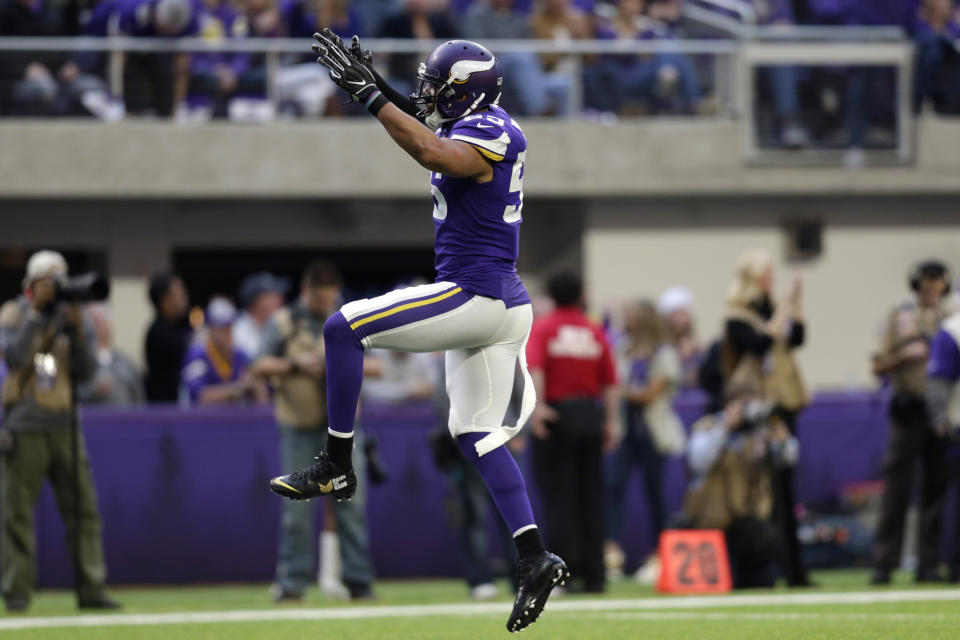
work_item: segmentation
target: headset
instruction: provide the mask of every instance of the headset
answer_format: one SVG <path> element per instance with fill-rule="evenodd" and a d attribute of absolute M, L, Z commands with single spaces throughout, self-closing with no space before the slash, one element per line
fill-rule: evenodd
<path fill-rule="evenodd" d="M 918 263 L 910 270 L 908 277 L 908 281 L 910 289 L 915 292 L 919 291 L 921 281 L 925 279 L 931 279 L 942 278 L 946 284 L 946 288 L 943 295 L 945 296 L 949 294 L 952 288 L 953 279 L 949 267 L 944 263 L 935 259 L 929 259 Z"/>

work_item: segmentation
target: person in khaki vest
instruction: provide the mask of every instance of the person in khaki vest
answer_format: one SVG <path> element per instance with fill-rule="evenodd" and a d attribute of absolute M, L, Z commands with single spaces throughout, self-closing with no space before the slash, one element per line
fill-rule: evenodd
<path fill-rule="evenodd" d="M 684 513 L 693 527 L 724 530 L 734 584 L 736 588 L 773 586 L 781 547 L 779 531 L 769 520 L 773 509 L 772 470 L 794 466 L 798 456 L 798 444 L 783 422 L 772 414 L 772 406 L 762 400 L 758 388 L 746 382 L 728 387 L 726 407 L 719 413 L 705 416 L 693 424 L 687 450 L 687 460 L 691 478 L 684 505 Z"/>
<path fill-rule="evenodd" d="M 30 257 L 23 285 L 24 295 L 0 307 L 0 336 L 9 373 L 3 385 L 4 428 L 12 434 L 13 446 L 4 464 L 3 503 L 2 590 L 8 611 L 26 611 L 36 584 L 36 541 L 33 516 L 45 480 L 49 479 L 67 530 L 68 549 L 76 558 L 76 595 L 79 608 L 111 609 L 120 606 L 105 593 L 106 576 L 97 499 L 86 446 L 78 425 L 78 441 L 74 449 L 72 385 L 89 380 L 96 370 L 94 351 L 85 331 L 82 306 L 57 302 L 56 281 L 67 276 L 67 266 L 62 254 L 43 250 Z"/>
<path fill-rule="evenodd" d="M 745 383 L 757 386 L 792 435 L 796 435 L 798 414 L 808 403 L 806 388 L 793 355 L 795 350 L 805 343 L 806 331 L 802 301 L 802 284 L 798 277 L 794 280 L 789 295 L 775 302 L 773 260 L 767 251 L 754 249 L 743 253 L 738 260 L 735 277 L 728 295 L 724 334 L 722 343 L 724 376 L 727 385 Z M 779 529 L 783 547 L 781 557 L 782 573 L 789 587 L 811 586 L 806 569 L 802 561 L 795 514 L 794 471 L 793 467 L 780 467 L 773 471 L 772 484 L 774 503 L 771 517 Z"/>
<path fill-rule="evenodd" d="M 912 491 L 915 466 L 919 460 L 923 466 L 918 541 L 918 562 L 915 576 L 916 582 L 936 582 L 941 579 L 938 573 L 939 545 L 948 480 L 945 437 L 932 427 L 924 399 L 927 382 L 927 369 L 930 342 L 950 310 L 946 298 L 950 288 L 950 277 L 947 266 L 935 259 L 917 264 L 908 276 L 908 283 L 915 296 L 915 301 L 894 307 L 886 322 L 879 349 L 873 359 L 873 373 L 889 379 L 893 391 L 889 408 L 891 426 L 888 447 L 882 466 L 884 486 L 879 519 L 875 535 L 873 584 L 890 584 L 892 570 L 900 564 L 906 514 Z"/>
<path fill-rule="evenodd" d="M 308 266 L 303 275 L 299 300 L 276 312 L 267 323 L 259 356 L 250 368 L 253 374 L 271 379 L 274 390 L 274 411 L 281 438 L 281 465 L 286 472 L 312 464 L 314 452 L 324 450 L 327 434 L 325 363 L 322 331 L 325 320 L 337 310 L 341 294 L 341 277 L 332 265 L 317 262 Z M 362 487 L 353 500 L 334 503 L 325 500 L 324 532 L 321 537 L 321 588 L 328 597 L 359 599 L 371 597 L 373 575 L 364 510 L 365 497 Z M 284 501 L 279 540 L 277 574 L 272 590 L 274 599 L 279 602 L 300 600 L 316 573 L 313 561 L 315 503 L 304 501 Z M 364 446 L 354 447 L 354 466 L 362 474 Z M 339 565 L 343 575 L 333 574 L 329 570 Z"/>

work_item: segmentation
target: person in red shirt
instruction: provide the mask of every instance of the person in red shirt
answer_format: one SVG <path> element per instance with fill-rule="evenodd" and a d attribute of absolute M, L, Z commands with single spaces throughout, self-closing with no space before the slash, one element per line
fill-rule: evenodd
<path fill-rule="evenodd" d="M 574 577 L 582 579 L 584 591 L 599 592 L 604 590 L 603 541 L 603 501 L 602 458 L 604 450 L 611 450 L 619 434 L 617 381 L 611 349 L 602 328 L 588 319 L 584 312 L 583 281 L 575 273 L 559 273 L 548 281 L 548 292 L 556 306 L 556 310 L 534 321 L 527 347 L 527 360 L 538 398 L 531 420 L 533 467 L 545 509 L 546 536 L 550 546 L 566 559 Z"/>

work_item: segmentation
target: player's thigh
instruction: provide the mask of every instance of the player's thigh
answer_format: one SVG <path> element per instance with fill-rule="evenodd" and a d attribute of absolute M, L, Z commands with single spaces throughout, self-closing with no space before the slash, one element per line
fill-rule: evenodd
<path fill-rule="evenodd" d="M 415 352 L 445 351 L 450 349 L 476 347 L 487 343 L 501 329 L 507 312 L 503 302 L 469 294 L 453 283 L 438 283 L 398 290 L 377 298 L 357 301 L 344 306 L 341 311 L 351 328 L 359 336 L 365 348 L 376 348 Z"/>
<path fill-rule="evenodd" d="M 514 378 L 519 351 L 517 346 L 509 344 L 497 344 L 483 347 L 446 351 L 446 385 L 451 407 L 449 426 L 453 435 L 474 431 L 487 431 L 501 427 L 514 389 Z"/>

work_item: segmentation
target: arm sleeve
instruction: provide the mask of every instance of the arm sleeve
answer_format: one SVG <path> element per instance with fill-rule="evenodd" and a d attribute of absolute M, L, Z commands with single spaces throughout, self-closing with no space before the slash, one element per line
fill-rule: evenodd
<path fill-rule="evenodd" d="M 727 433 L 722 421 L 718 419 L 712 428 L 693 431 L 688 445 L 687 456 L 688 466 L 693 473 L 699 475 L 706 475 L 720 457 L 727 440 Z"/>
<path fill-rule="evenodd" d="M 411 100 L 403 95 L 392 87 L 389 84 L 371 65 L 371 69 L 375 79 L 377 87 L 388 100 L 403 112 L 411 116 L 416 118 L 418 111 Z"/>
<path fill-rule="evenodd" d="M 12 370 L 21 368 L 27 365 L 29 360 L 33 355 L 35 338 L 44 326 L 43 319 L 35 313 L 27 312 L 27 318 L 18 326 L 2 326 L 2 343 L 4 347 L 4 354 L 8 367 Z"/>
<path fill-rule="evenodd" d="M 465 142 L 473 147 L 490 161 L 497 162 L 507 160 L 512 162 L 517 157 L 508 157 L 511 138 L 503 120 L 487 113 L 471 115 L 458 121 L 451 128 L 450 139 Z"/>
<path fill-rule="evenodd" d="M 751 353 L 762 357 L 767 353 L 772 345 L 772 340 L 769 336 L 759 333 L 748 323 L 741 320 L 734 319 L 727 322 L 727 334 L 732 344 L 738 353 Z"/>
<path fill-rule="evenodd" d="M 930 356 L 927 366 L 928 377 L 954 382 L 960 379 L 960 349 L 951 335 L 941 328 L 935 335 L 930 346 Z"/>
<path fill-rule="evenodd" d="M 618 380 L 612 352 L 609 342 L 604 335 L 602 331 L 598 331 L 598 339 L 601 339 L 602 351 L 600 367 L 600 377 L 601 387 L 608 387 L 617 384 Z"/>
<path fill-rule="evenodd" d="M 201 356 L 196 353 L 187 355 L 181 374 L 181 383 L 188 391 L 191 403 L 196 402 L 202 389 L 207 385 L 207 380 L 208 366 Z"/>

